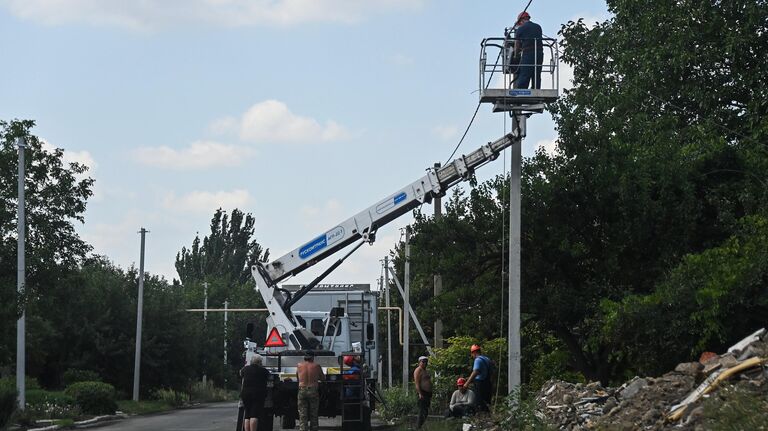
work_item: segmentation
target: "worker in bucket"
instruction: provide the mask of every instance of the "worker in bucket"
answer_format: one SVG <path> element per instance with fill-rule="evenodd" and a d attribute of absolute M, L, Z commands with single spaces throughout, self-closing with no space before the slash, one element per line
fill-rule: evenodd
<path fill-rule="evenodd" d="M 529 88 L 529 83 L 532 84 L 530 88 L 541 89 L 541 74 L 543 59 L 542 29 L 541 26 L 531 21 L 530 15 L 524 10 L 518 17 L 515 33 L 515 51 L 520 53 L 520 59 L 517 76 L 514 82 L 514 88 Z"/>

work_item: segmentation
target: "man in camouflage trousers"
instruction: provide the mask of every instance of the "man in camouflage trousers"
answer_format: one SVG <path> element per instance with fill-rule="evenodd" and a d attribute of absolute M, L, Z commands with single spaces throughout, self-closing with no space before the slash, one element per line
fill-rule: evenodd
<path fill-rule="evenodd" d="M 304 357 L 304 361 L 298 364 L 297 369 L 297 373 L 299 384 L 298 402 L 299 418 L 299 431 L 308 431 L 307 423 L 309 422 L 309 430 L 316 431 L 319 429 L 318 417 L 319 403 L 319 381 L 324 377 L 322 369 L 319 365 L 314 362 L 314 352 L 308 351 Z"/>

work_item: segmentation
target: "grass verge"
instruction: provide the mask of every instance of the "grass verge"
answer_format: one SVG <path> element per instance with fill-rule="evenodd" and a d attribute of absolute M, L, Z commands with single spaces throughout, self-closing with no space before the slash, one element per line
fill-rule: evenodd
<path fill-rule="evenodd" d="M 130 400 L 117 400 L 118 409 L 124 413 L 129 414 L 136 414 L 138 415 L 162 412 L 174 409 L 174 407 L 165 401 L 157 400 L 138 401 L 138 402 Z"/>

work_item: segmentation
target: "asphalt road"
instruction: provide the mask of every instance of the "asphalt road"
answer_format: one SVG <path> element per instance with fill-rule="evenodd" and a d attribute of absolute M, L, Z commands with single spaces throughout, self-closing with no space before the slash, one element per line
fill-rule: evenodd
<path fill-rule="evenodd" d="M 237 403 L 217 403 L 195 408 L 177 410 L 165 413 L 142 416 L 137 416 L 107 424 L 98 427 L 99 430 L 114 431 L 235 431 L 237 416 Z M 320 429 L 331 430 L 340 429 L 340 418 L 324 418 L 320 417 Z M 273 431 L 280 430 L 279 418 L 275 418 Z"/>

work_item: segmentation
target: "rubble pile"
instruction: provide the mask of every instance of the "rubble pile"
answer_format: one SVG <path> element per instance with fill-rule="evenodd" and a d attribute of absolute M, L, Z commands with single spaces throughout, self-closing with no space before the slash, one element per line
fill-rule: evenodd
<path fill-rule="evenodd" d="M 759 396 L 768 395 L 768 337 L 764 328 L 737 343 L 721 356 L 707 351 L 698 362 L 681 363 L 672 371 L 660 377 L 636 377 L 617 388 L 603 387 L 598 383 L 578 384 L 556 381 L 547 382 L 536 396 L 536 413 L 559 430 L 598 430 L 602 429 L 631 430 L 662 430 L 666 429 L 685 430 L 703 430 L 704 410 L 701 400 L 712 397 L 720 386 L 726 381 L 735 386 L 741 386 Z"/>

